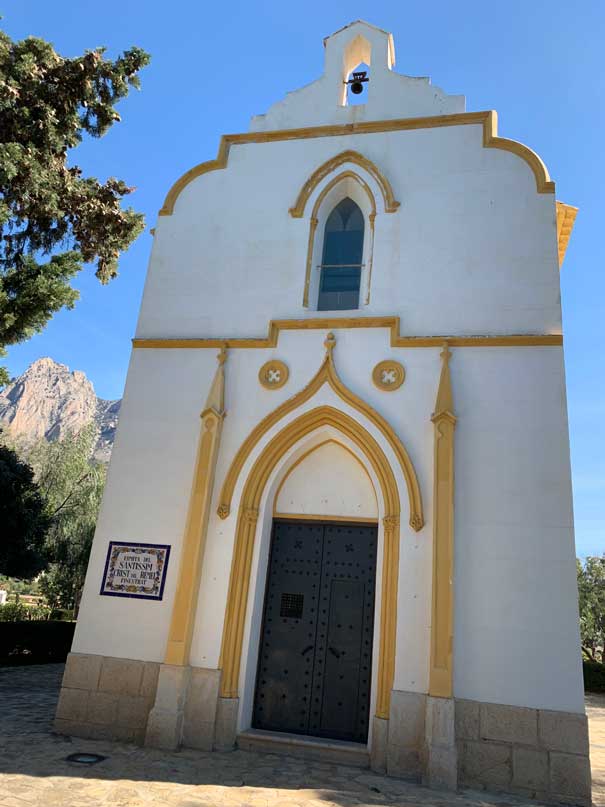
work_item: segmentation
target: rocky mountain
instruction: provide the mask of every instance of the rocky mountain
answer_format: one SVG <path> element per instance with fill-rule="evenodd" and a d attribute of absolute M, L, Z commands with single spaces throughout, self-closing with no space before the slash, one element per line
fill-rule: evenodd
<path fill-rule="evenodd" d="M 14 380 L 0 392 L 0 425 L 29 444 L 43 437 L 49 440 L 61 439 L 68 432 L 76 432 L 93 421 L 97 424 L 99 431 L 94 457 L 102 461 L 109 461 L 118 419 L 121 401 L 109 401 L 97 397 L 92 384 L 82 371 L 70 372 L 69 368 L 49 358 L 41 358 L 31 364 L 23 374 Z"/>

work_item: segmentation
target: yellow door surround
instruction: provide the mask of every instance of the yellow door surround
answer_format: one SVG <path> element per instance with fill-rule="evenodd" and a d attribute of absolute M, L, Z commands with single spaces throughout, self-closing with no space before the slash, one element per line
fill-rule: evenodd
<path fill-rule="evenodd" d="M 244 627 L 245 623 L 253 554 L 261 499 L 266 485 L 274 469 L 286 452 L 307 435 L 323 426 L 330 426 L 357 445 L 370 463 L 378 480 L 384 503 L 384 540 L 378 670 L 377 717 L 388 718 L 395 662 L 399 549 L 400 503 L 396 480 L 387 458 L 378 443 L 354 418 L 330 406 L 321 406 L 307 412 L 288 424 L 265 447 L 255 462 L 245 483 L 239 507 L 219 665 L 222 671 L 220 697 L 237 698 L 238 692 Z"/>

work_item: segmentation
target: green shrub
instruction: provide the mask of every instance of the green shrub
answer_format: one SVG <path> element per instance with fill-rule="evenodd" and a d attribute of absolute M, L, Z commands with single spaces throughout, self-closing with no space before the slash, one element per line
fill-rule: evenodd
<path fill-rule="evenodd" d="M 13 622 L 29 620 L 48 620 L 51 616 L 51 610 L 47 606 L 39 605 L 29 606 L 21 602 L 11 602 L 0 606 L 0 622 Z"/>
<path fill-rule="evenodd" d="M 69 609 L 53 608 L 50 613 L 49 619 L 59 621 L 72 621 L 74 618 L 74 614 L 73 610 Z"/>
<path fill-rule="evenodd" d="M 586 692 L 605 692 L 605 664 L 594 661 L 584 660 L 583 665 L 584 688 Z"/>
<path fill-rule="evenodd" d="M 27 619 L 27 614 L 28 608 L 23 603 L 15 602 L 8 602 L 1 606 L 0 607 L 0 622 L 15 622 L 25 620 Z"/>
<path fill-rule="evenodd" d="M 41 620 L 28 620 L 12 622 L 0 622 L 0 665 L 12 665 L 54 663 L 64 662 L 71 647 L 75 626 L 75 622 Z"/>

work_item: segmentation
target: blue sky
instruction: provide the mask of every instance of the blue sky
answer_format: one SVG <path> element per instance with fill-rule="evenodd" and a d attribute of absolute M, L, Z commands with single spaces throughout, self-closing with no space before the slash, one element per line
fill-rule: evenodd
<path fill-rule="evenodd" d="M 500 134 L 524 142 L 541 155 L 557 184 L 557 198 L 581 208 L 561 274 L 578 554 L 585 555 L 605 552 L 605 375 L 604 348 L 598 337 L 604 316 L 605 289 L 602 186 L 605 85 L 603 81 L 603 43 L 605 39 L 605 8 L 601 0 L 572 4 L 558 0 L 510 0 L 505 4 L 443 0 L 425 4 L 387 0 L 364 3 L 308 0 L 293 5 L 282 0 L 220 3 L 179 0 L 166 4 L 151 0 L 21 0 L 4 5 L 2 27 L 13 39 L 33 35 L 49 39 L 63 56 L 77 56 L 85 49 L 105 44 L 112 56 L 135 43 L 152 53 L 152 65 L 142 73 L 142 92 L 133 94 L 118 108 L 123 120 L 102 140 L 87 140 L 77 151 L 77 161 L 88 175 L 120 177 L 137 188 L 131 204 L 146 214 L 148 228 L 153 226 L 165 193 L 175 179 L 192 165 L 215 156 L 221 133 L 247 131 L 250 115 L 264 112 L 275 101 L 322 73 L 322 38 L 354 19 L 363 18 L 394 33 L 398 72 L 429 77 L 447 92 L 467 95 L 467 110 L 497 109 Z M 108 287 L 101 287 L 89 269 L 77 281 L 82 297 L 75 310 L 58 314 L 43 334 L 9 350 L 8 367 L 12 375 L 20 374 L 32 360 L 47 355 L 87 374 L 103 398 L 121 397 L 151 243 L 147 231 L 121 260 L 119 277 Z"/>

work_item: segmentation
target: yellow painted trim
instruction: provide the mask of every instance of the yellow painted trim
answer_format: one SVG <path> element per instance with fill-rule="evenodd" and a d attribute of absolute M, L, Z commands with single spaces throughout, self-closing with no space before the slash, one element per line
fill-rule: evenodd
<path fill-rule="evenodd" d="M 446 343 L 441 354 L 442 366 L 434 414 L 431 418 L 434 424 L 434 460 L 433 539 L 432 611 L 429 680 L 429 695 L 451 698 L 453 694 L 453 633 L 454 521 L 454 434 L 456 419 L 454 414 L 449 365 L 450 352 Z"/>
<path fill-rule="evenodd" d="M 260 503 L 267 481 L 282 456 L 306 435 L 323 426 L 331 426 L 357 445 L 372 465 L 382 491 L 386 515 L 383 519 L 384 529 L 384 543 L 378 669 L 377 716 L 388 719 L 395 663 L 399 545 L 400 502 L 396 479 L 385 455 L 378 443 L 354 418 L 330 406 L 320 406 L 304 414 L 284 427 L 265 447 L 255 462 L 245 483 L 239 507 L 219 665 L 222 671 L 220 696 L 227 698 L 238 698 L 243 634 L 245 623 L 253 554 Z"/>
<path fill-rule="evenodd" d="M 333 157 L 317 168 L 301 188 L 295 204 L 289 211 L 290 215 L 294 218 L 302 218 L 308 199 L 320 182 L 342 165 L 348 163 L 356 165 L 362 168 L 373 177 L 379 187 L 383 197 L 385 212 L 390 213 L 394 212 L 400 207 L 400 203 L 395 199 L 391 185 L 389 181 L 373 162 L 358 152 L 348 149 Z M 350 170 L 340 176 L 349 175 L 362 182 L 368 190 L 366 183 Z M 323 196 L 337 182 L 338 176 L 322 192 Z M 369 194 L 373 203 L 373 195 Z M 317 210 L 317 201 L 314 209 Z"/>
<path fill-rule="evenodd" d="M 294 330 L 321 330 L 387 328 L 390 332 L 390 346 L 406 348 L 433 348 L 442 346 L 445 340 L 452 347 L 487 347 L 562 346 L 564 337 L 560 334 L 526 334 L 459 336 L 440 335 L 428 336 L 400 336 L 400 318 L 396 316 L 368 317 L 360 316 L 355 318 L 349 317 L 310 318 L 306 319 L 270 320 L 267 337 L 233 338 L 224 337 L 198 338 L 136 338 L 131 341 L 134 349 L 204 349 L 225 346 L 231 349 L 256 349 L 273 348 L 277 346 L 280 332 Z"/>
<path fill-rule="evenodd" d="M 391 359 L 380 361 L 376 364 L 372 372 L 372 381 L 376 388 L 386 392 L 394 391 L 400 388 L 404 382 L 406 375 L 404 367 L 401 363 Z M 395 373 L 395 381 L 389 384 L 382 380 L 382 371 L 391 371 Z"/>
<path fill-rule="evenodd" d="M 369 217 L 371 237 L 368 262 L 368 294 L 366 298 L 366 304 L 369 300 L 369 284 L 371 276 L 374 222 L 376 214 L 376 203 L 371 190 L 365 181 L 352 171 L 345 171 L 338 175 L 326 185 L 318 195 L 313 207 L 311 216 L 307 251 L 306 268 L 303 301 L 303 307 L 309 308 L 309 292 L 311 277 L 316 228 L 318 223 L 318 212 L 322 202 L 331 189 L 342 181 L 349 178 L 357 182 L 366 193 L 370 202 L 371 210 Z"/>
<path fill-rule="evenodd" d="M 260 132 L 222 135 L 217 156 L 214 160 L 203 162 L 191 168 L 174 183 L 166 195 L 163 205 L 159 212 L 160 216 L 172 215 L 176 200 L 184 188 L 197 177 L 209 172 L 226 168 L 231 145 L 237 145 L 328 137 L 435 128 L 463 125 L 483 125 L 483 146 L 487 148 L 498 148 L 515 154 L 527 163 L 534 174 L 538 193 L 554 193 L 554 182 L 551 181 L 547 168 L 538 155 L 526 146 L 515 141 L 499 137 L 497 133 L 497 115 L 494 110 L 447 115 L 321 126 Z"/>
<path fill-rule="evenodd" d="M 332 521 L 336 522 L 374 524 L 378 524 L 379 520 L 375 518 L 352 516 L 322 515 L 310 514 L 294 514 L 275 512 L 272 517 L 277 520 L 316 521 L 327 522 Z"/>
<path fill-rule="evenodd" d="M 260 369 L 258 375 L 259 383 L 265 388 L 269 390 L 274 390 L 283 387 L 287 382 L 289 378 L 289 370 L 287 366 L 282 360 L 272 359 L 264 364 Z M 272 383 L 269 379 L 269 374 L 275 371 L 279 372 L 281 375 L 280 380 Z"/>
<path fill-rule="evenodd" d="M 537 193 L 555 193 L 555 183 L 551 180 L 547 167 L 538 155 L 527 146 L 519 142 L 506 138 L 499 137 L 497 133 L 498 125 L 497 112 L 493 110 L 483 114 L 487 116 L 484 123 L 483 136 L 483 145 L 487 148 L 495 148 L 515 154 L 527 163 L 533 172 L 536 183 Z"/>
<path fill-rule="evenodd" d="M 227 518 L 230 513 L 233 494 L 237 480 L 246 461 L 255 447 L 265 434 L 282 418 L 299 407 L 308 400 L 327 382 L 339 397 L 371 421 L 386 439 L 398 460 L 405 478 L 409 497 L 410 525 L 415 531 L 419 531 L 424 524 L 421 493 L 414 467 L 401 441 L 387 421 L 373 408 L 344 385 L 339 378 L 335 368 L 332 355 L 334 336 L 329 334 L 327 340 L 328 349 L 324 360 L 315 376 L 302 390 L 279 406 L 258 423 L 241 445 L 226 475 L 219 498 L 218 514 L 222 519 Z"/>
<path fill-rule="evenodd" d="M 182 545 L 179 571 L 172 611 L 164 662 L 173 665 L 188 665 L 197 605 L 216 465 L 224 416 L 224 372 L 223 365 L 226 359 L 226 351 L 223 347 L 218 357 L 219 364 L 201 418 L 201 425 L 192 487 Z"/>
<path fill-rule="evenodd" d="M 579 208 L 556 201 L 556 214 L 557 234 L 558 248 L 559 266 L 561 267 L 565 256 L 570 238 Z"/>
<path fill-rule="evenodd" d="M 313 453 L 325 445 L 332 443 L 336 444 L 341 448 L 351 455 L 366 475 L 375 495 L 374 484 L 365 466 L 359 460 L 356 454 L 343 444 L 331 438 L 319 443 L 301 455 L 290 467 L 279 485 L 275 494 L 273 508 L 274 517 L 278 517 L 276 510 L 278 499 L 284 485 L 289 477 L 298 466 Z M 322 516 L 308 516 L 312 518 L 320 519 Z M 329 517 L 333 519 L 338 517 Z M 377 522 L 377 519 L 372 520 Z"/>

